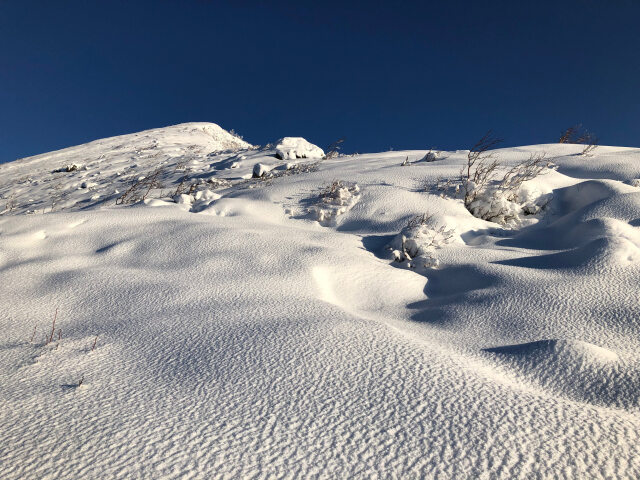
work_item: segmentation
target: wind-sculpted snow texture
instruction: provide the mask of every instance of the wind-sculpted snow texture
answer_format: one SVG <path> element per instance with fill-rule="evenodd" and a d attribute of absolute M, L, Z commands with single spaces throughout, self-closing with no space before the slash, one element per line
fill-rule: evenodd
<path fill-rule="evenodd" d="M 275 150 L 251 146 L 211 124 L 187 124 L 96 142 L 2 165 L 0 233 L 1 316 L 0 365 L 0 478 L 638 478 L 640 474 L 640 333 L 638 288 L 640 281 L 640 189 L 632 184 L 640 175 L 640 150 L 600 146 L 590 158 L 582 158 L 580 145 L 540 145 L 496 151 L 505 168 L 543 150 L 558 168 L 527 183 L 528 194 L 551 195 L 544 210 L 510 229 L 472 217 L 459 199 L 439 195 L 437 182 L 457 176 L 467 152 L 442 152 L 435 161 L 422 161 L 428 151 L 406 151 L 337 157 L 310 164 L 278 159 Z M 411 250 L 408 222 L 419 214 L 428 220 L 415 238 L 435 261 L 432 268 L 406 268 L 393 258 L 393 249 Z M 153 187 L 144 201 L 115 206 L 118 196 L 134 179 L 128 170 L 151 171 L 163 165 L 162 187 Z M 350 192 L 348 206 L 325 223 L 310 213 L 336 181 Z M 68 194 L 50 209 L 53 186 Z M 251 178 L 256 163 L 270 166 L 260 178 Z M 453 233 L 432 246 L 433 231 Z M 156 156 L 140 145 L 155 145 Z"/>

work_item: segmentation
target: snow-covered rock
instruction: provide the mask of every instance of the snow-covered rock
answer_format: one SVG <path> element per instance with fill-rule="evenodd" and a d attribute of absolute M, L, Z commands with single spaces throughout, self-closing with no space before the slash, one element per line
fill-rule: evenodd
<path fill-rule="evenodd" d="M 435 161 L 439 159 L 439 152 L 434 151 L 430 151 L 426 153 L 422 160 L 427 162 L 431 162 Z"/>
<path fill-rule="evenodd" d="M 253 178 L 258 178 L 262 177 L 267 173 L 272 170 L 273 167 L 271 166 L 266 165 L 262 163 L 256 163 L 253 168 L 253 170 L 252 174 Z"/>
<path fill-rule="evenodd" d="M 322 158 L 324 155 L 324 151 L 320 148 L 310 143 L 305 139 L 301 137 L 285 137 L 279 141 L 275 148 L 277 157 L 284 160 L 300 158 Z"/>

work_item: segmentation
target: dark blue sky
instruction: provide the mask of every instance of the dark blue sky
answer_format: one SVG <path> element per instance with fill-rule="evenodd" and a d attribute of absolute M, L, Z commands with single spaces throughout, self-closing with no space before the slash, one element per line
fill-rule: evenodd
<path fill-rule="evenodd" d="M 364 2 L 138 1 L 64 1 L 0 0 L 0 162 L 111 136 L 188 121 L 211 121 L 238 132 L 252 143 L 264 144 L 283 136 L 303 136 L 321 147 L 344 135 L 346 152 L 410 148 L 466 148 L 490 127 L 510 145 L 552 142 L 566 126 L 579 122 L 599 136 L 603 144 L 640 146 L 640 0 L 513 1 Z"/>

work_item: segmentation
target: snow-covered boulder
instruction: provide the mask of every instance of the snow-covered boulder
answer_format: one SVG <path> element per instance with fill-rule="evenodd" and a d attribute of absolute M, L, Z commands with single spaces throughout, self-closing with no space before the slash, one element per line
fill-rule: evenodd
<path fill-rule="evenodd" d="M 254 165 L 252 175 L 253 178 L 258 178 L 262 177 L 272 169 L 273 167 L 260 163 L 258 163 Z"/>
<path fill-rule="evenodd" d="M 426 162 L 433 162 L 439 159 L 439 152 L 430 151 L 426 153 L 422 160 Z"/>
<path fill-rule="evenodd" d="M 276 154 L 279 158 L 284 160 L 300 158 L 322 158 L 324 155 L 324 151 L 317 146 L 312 144 L 302 137 L 285 137 L 278 142 L 276 146 Z"/>

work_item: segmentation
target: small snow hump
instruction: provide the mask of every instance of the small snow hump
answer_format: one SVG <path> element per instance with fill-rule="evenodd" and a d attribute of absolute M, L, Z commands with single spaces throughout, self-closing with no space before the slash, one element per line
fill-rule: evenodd
<path fill-rule="evenodd" d="M 285 137 L 277 142 L 276 149 L 276 156 L 281 159 L 284 160 L 300 158 L 322 158 L 324 155 L 324 151 L 318 146 L 312 144 L 302 137 Z"/>
<path fill-rule="evenodd" d="M 528 343 L 496 347 L 484 349 L 486 352 L 506 355 L 510 355 L 526 357 L 535 356 L 544 356 L 553 357 L 561 361 L 565 360 L 574 361 L 578 359 L 591 363 L 605 363 L 619 361 L 618 355 L 612 351 L 587 342 L 575 340 L 562 340 L 554 339 L 552 340 L 541 340 Z"/>
<path fill-rule="evenodd" d="M 483 351 L 493 354 L 495 359 L 502 368 L 506 368 L 531 384 L 555 395 L 559 395 L 574 400 L 604 406 L 623 408 L 637 408 L 640 401 L 640 372 L 637 367 L 620 358 L 616 352 L 590 343 L 574 339 L 549 339 L 520 344 L 488 348 Z"/>

